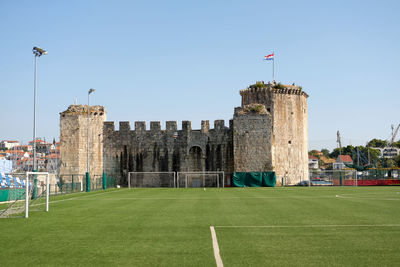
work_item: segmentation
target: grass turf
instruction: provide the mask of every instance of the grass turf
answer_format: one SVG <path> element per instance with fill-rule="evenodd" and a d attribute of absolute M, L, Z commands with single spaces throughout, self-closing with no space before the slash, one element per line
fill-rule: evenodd
<path fill-rule="evenodd" d="M 313 187 L 307 188 L 229 188 L 223 189 L 209 188 L 205 191 L 201 189 L 114 189 L 100 192 L 82 193 L 51 197 L 50 212 L 31 212 L 29 219 L 0 219 L 1 234 L 0 265 L 5 266 L 145 266 L 215 266 L 210 227 L 215 226 L 222 260 L 226 266 L 399 266 L 400 257 L 400 187 Z"/>

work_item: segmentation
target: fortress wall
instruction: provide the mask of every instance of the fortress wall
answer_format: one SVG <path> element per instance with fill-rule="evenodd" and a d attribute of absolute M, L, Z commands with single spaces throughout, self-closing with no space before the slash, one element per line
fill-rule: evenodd
<path fill-rule="evenodd" d="M 234 161 L 234 172 L 253 172 L 268 171 L 272 169 L 271 138 L 272 120 L 270 114 L 261 114 L 254 112 L 243 112 L 243 108 L 236 108 L 235 111 L 233 123 L 233 139 Z"/>
<path fill-rule="evenodd" d="M 294 184 L 302 180 L 308 179 L 308 130 L 307 107 L 307 96 L 304 92 L 297 90 L 293 91 L 283 90 L 275 90 L 272 95 L 273 97 L 273 135 L 273 147 L 272 151 L 273 157 L 273 164 L 280 183 L 282 177 L 286 177 L 287 183 Z"/>
<path fill-rule="evenodd" d="M 202 121 L 202 127 L 198 130 L 192 130 L 190 121 L 182 121 L 182 130 L 177 130 L 177 123 L 174 121 L 167 121 L 165 130 L 161 129 L 160 122 L 150 122 L 150 130 L 146 130 L 146 122 L 135 122 L 132 130 L 129 122 L 120 122 L 118 131 L 115 130 L 114 122 L 105 122 L 103 130 L 104 138 L 103 154 L 106 173 L 113 173 L 122 178 L 122 183 L 124 183 L 128 173 L 132 171 L 144 171 L 148 172 L 163 171 L 201 171 L 222 170 L 226 172 L 233 172 L 233 163 L 232 140 L 231 129 L 224 126 L 224 121 L 220 120 L 214 122 L 214 128 L 209 128 L 209 121 Z"/>
<path fill-rule="evenodd" d="M 61 158 L 60 175 L 85 174 L 87 170 L 87 139 L 88 141 L 87 128 L 88 123 L 87 119 L 88 111 L 87 105 L 71 105 L 68 109 L 60 114 L 60 153 Z M 102 175 L 103 169 L 103 138 L 102 125 L 106 118 L 106 112 L 104 107 L 100 106 L 91 106 L 89 119 L 90 123 L 89 141 L 90 141 L 89 161 L 90 163 L 89 167 L 91 175 Z"/>
<path fill-rule="evenodd" d="M 291 184 L 308 178 L 308 141 L 307 94 L 299 87 L 292 85 L 263 85 L 257 84 L 240 91 L 242 98 L 242 106 L 235 109 L 233 119 L 227 128 L 223 120 L 215 120 L 212 127 L 207 119 L 201 122 L 201 129 L 192 129 L 191 121 L 183 121 L 181 130 L 178 130 L 177 121 L 167 121 L 163 130 L 159 121 L 150 122 L 150 130 L 146 130 L 146 122 L 135 121 L 132 128 L 129 122 L 119 122 L 119 130 L 115 130 L 114 122 L 105 122 L 106 112 L 103 106 L 91 106 L 90 115 L 90 168 L 92 175 L 101 175 L 103 169 L 110 176 L 120 178 L 120 183 L 125 185 L 128 172 L 182 171 L 224 171 L 228 174 L 233 172 L 276 171 L 279 183 L 281 177 L 285 176 Z M 68 109 L 60 114 L 61 174 L 82 174 L 86 173 L 87 133 L 87 105 L 71 105 Z"/>

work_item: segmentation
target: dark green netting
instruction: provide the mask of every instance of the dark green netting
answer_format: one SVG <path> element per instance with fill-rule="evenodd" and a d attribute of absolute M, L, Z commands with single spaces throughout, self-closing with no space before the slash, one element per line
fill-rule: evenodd
<path fill-rule="evenodd" d="M 12 188 L 14 189 L 1 189 L 0 192 L 0 202 L 7 201 L 17 200 L 24 199 L 25 197 L 25 189 L 18 189 Z"/>
<path fill-rule="evenodd" d="M 235 172 L 232 178 L 233 186 L 240 187 L 274 187 L 276 184 L 276 176 L 275 172 Z"/>

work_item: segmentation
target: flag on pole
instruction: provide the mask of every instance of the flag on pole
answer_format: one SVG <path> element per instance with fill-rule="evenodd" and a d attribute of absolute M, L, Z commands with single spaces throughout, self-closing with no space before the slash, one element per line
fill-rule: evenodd
<path fill-rule="evenodd" d="M 264 60 L 274 60 L 274 53 L 273 53 L 271 54 L 270 54 L 266 56 L 264 56 Z"/>
<path fill-rule="evenodd" d="M 264 60 L 272 60 L 272 80 L 275 81 L 274 74 L 274 61 L 275 63 L 274 56 L 274 50 L 273 53 L 268 55 L 264 56 Z"/>

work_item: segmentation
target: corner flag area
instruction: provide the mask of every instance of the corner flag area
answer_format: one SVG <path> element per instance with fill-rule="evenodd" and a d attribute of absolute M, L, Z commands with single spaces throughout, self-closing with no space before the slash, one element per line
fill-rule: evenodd
<path fill-rule="evenodd" d="M 77 193 L 50 197 L 51 212 L 32 212 L 28 218 L 0 219 L 2 247 L 0 251 L 0 266 L 222 266 L 396 266 L 400 261 L 400 187 L 345 187 L 235 188 L 182 188 L 172 189 L 150 188 L 115 189 L 86 193 Z"/>

